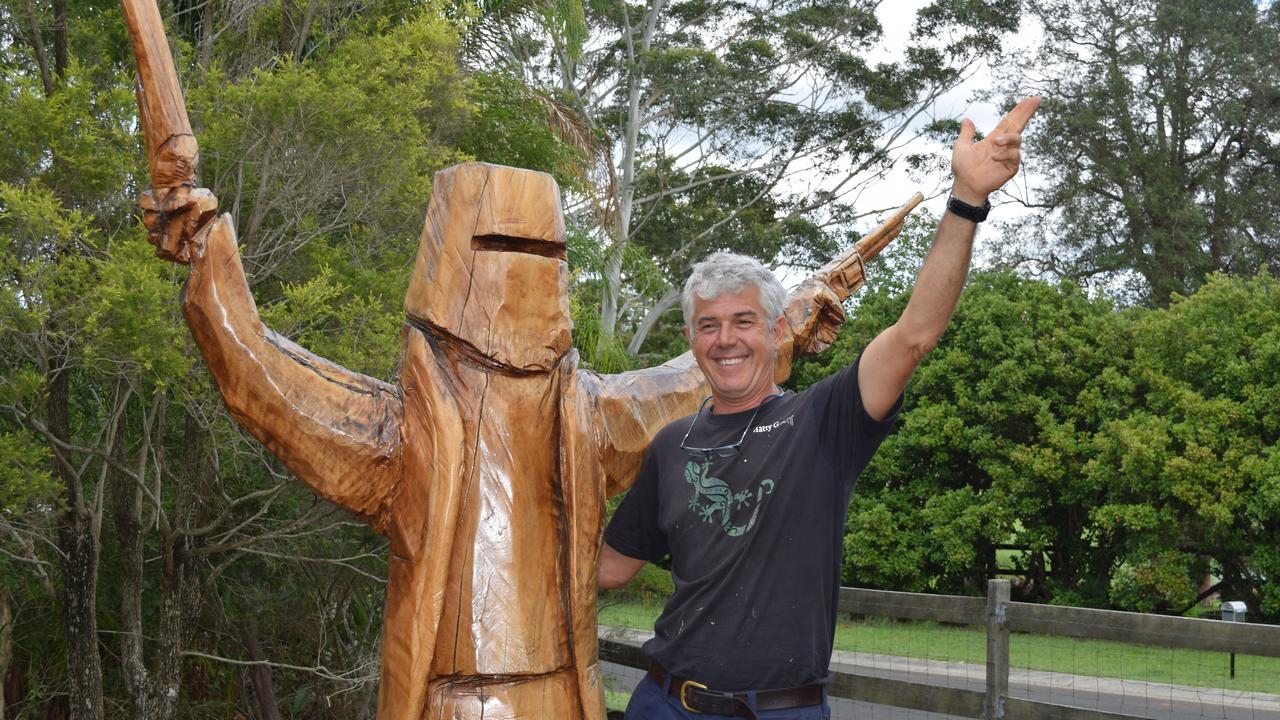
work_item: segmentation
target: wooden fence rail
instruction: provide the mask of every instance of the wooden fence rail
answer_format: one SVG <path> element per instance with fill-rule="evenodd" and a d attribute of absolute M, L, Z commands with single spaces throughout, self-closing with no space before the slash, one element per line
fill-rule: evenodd
<path fill-rule="evenodd" d="M 987 599 L 845 588 L 841 590 L 839 610 L 863 616 L 908 620 L 925 620 L 964 625 L 984 625 L 987 630 L 987 658 L 984 690 L 872 676 L 833 662 L 829 693 L 833 697 L 984 720 L 1015 718 L 1019 720 L 1113 720 L 1135 717 L 1074 706 L 1009 697 L 1009 633 L 1031 633 L 1261 656 L 1280 657 L 1280 626 L 1030 604 L 1009 601 L 1009 580 L 990 580 Z M 632 634 L 602 632 L 600 642 L 601 659 L 636 668 L 646 668 L 649 662 L 640 650 L 640 640 Z"/>

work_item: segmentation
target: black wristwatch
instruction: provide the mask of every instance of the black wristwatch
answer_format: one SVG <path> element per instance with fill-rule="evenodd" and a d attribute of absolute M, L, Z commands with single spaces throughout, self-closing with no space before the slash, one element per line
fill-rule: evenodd
<path fill-rule="evenodd" d="M 989 213 L 991 206 L 989 199 L 985 201 L 982 206 L 977 206 L 971 205 L 951 195 L 947 202 L 947 210 L 961 218 L 975 223 L 979 223 L 985 220 Z"/>

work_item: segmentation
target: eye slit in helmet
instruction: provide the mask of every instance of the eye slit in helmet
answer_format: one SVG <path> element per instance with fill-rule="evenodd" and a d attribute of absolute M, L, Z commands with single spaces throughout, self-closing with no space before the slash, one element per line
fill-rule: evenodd
<path fill-rule="evenodd" d="M 538 239 L 532 239 L 500 234 L 486 234 L 472 237 L 471 248 L 478 251 L 511 252 L 530 254 L 562 260 L 567 260 L 567 253 L 564 244 Z"/>

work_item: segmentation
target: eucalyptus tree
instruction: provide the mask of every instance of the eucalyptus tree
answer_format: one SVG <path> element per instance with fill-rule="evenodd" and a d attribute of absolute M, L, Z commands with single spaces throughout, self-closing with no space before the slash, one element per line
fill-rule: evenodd
<path fill-rule="evenodd" d="M 1039 92 L 1047 99 L 1027 141 L 1045 179 L 1044 191 L 1030 202 L 1039 211 L 1031 221 L 1014 228 L 1015 260 L 1025 260 L 1041 269 L 1123 290 L 1133 300 L 1161 307 L 1175 294 L 1192 293 L 1214 270 L 1246 277 L 1280 262 L 1280 207 L 1273 201 L 1280 191 L 1280 72 L 1274 60 L 1280 52 L 1280 10 L 1274 2 L 1179 0 L 1143 0 L 1139 2 L 1034 0 L 1027 6 L 1044 30 L 1042 43 L 1032 52 L 1015 56 L 1010 67 L 1014 93 Z"/>
<path fill-rule="evenodd" d="M 859 217 L 875 209 L 859 206 L 858 195 L 904 153 L 903 146 L 924 125 L 933 100 L 956 85 L 979 56 L 994 49 L 1001 34 L 1017 27 L 1018 3 L 938 1 L 920 12 L 909 44 L 897 59 L 878 46 L 884 33 L 876 14 L 878 3 L 861 0 L 817 0 L 742 2 L 735 0 L 649 0 L 643 3 L 595 2 L 585 4 L 583 37 L 528 22 L 489 23 L 474 55 L 490 66 L 504 65 L 581 120 L 577 131 L 591 155 L 586 164 L 587 189 L 570 204 L 571 217 L 600 251 L 581 279 L 592 283 L 601 343 L 616 343 L 630 335 L 630 352 L 637 353 L 657 316 L 675 304 L 675 289 L 691 263 L 711 249 L 737 247 L 775 263 L 811 264 L 832 251 Z"/>

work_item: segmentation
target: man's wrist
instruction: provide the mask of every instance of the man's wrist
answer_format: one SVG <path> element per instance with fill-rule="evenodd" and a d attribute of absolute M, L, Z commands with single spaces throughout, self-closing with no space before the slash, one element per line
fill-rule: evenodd
<path fill-rule="evenodd" d="M 954 183 L 950 195 L 954 197 L 968 205 L 976 207 L 980 207 L 986 204 L 988 200 L 988 194 L 975 191 L 960 183 Z"/>
<path fill-rule="evenodd" d="M 989 201 L 985 201 L 980 205 L 974 205 L 966 202 L 953 195 L 948 198 L 946 210 L 957 217 L 976 224 L 986 220 L 991 208 Z"/>

